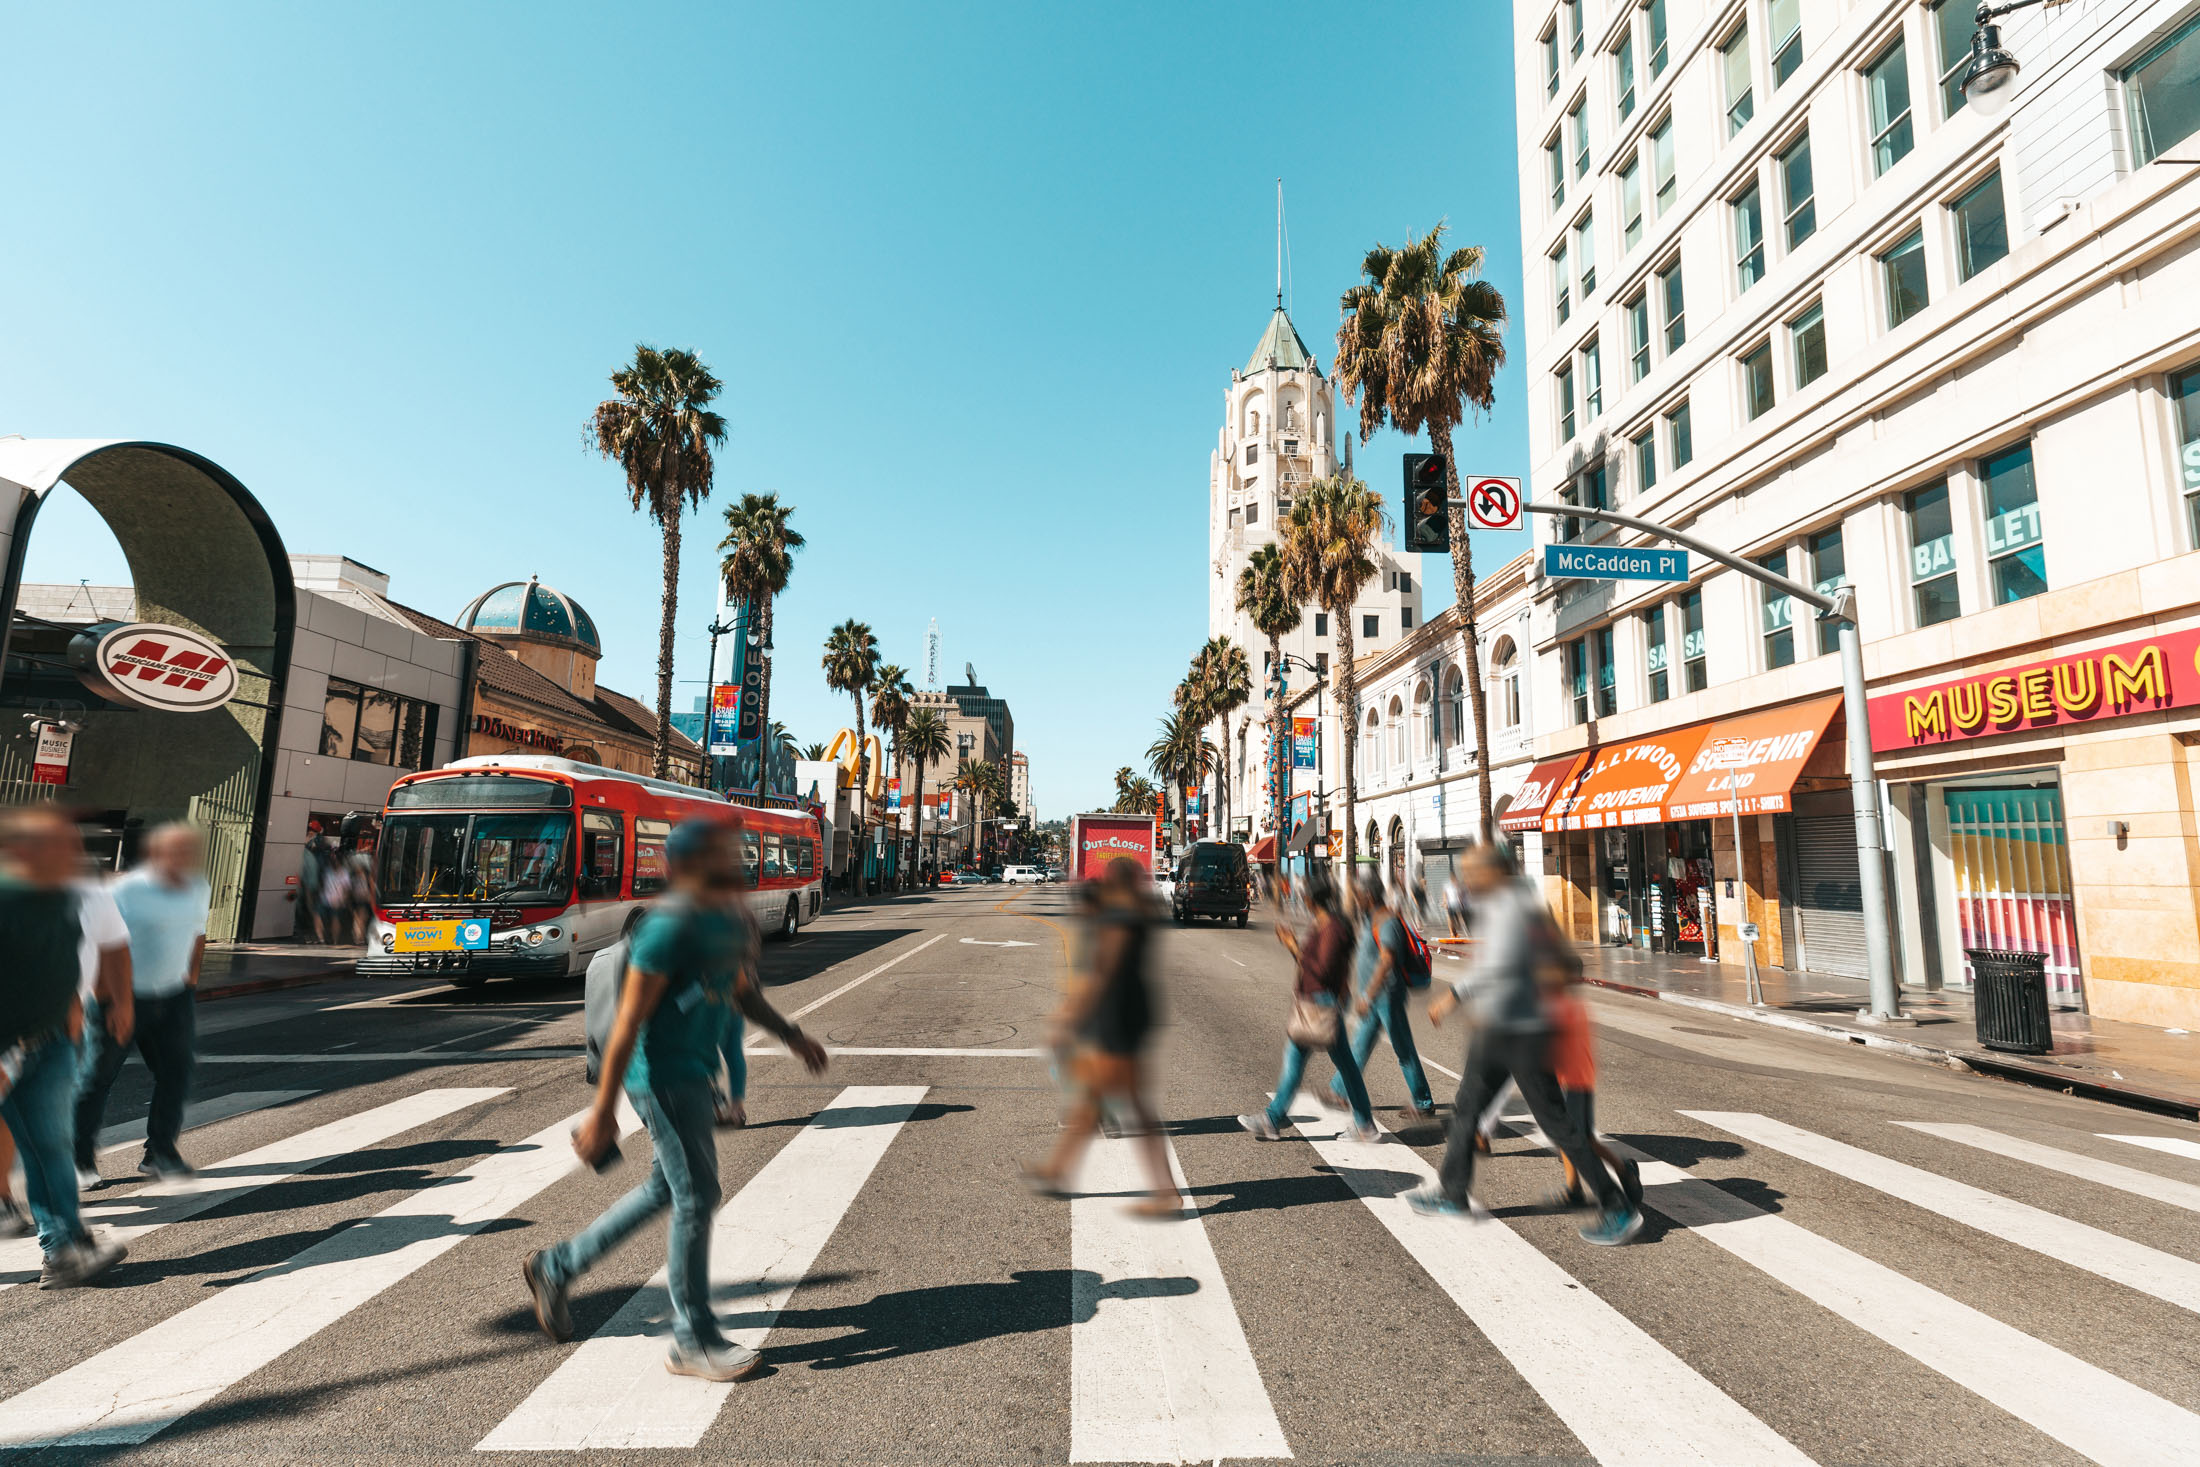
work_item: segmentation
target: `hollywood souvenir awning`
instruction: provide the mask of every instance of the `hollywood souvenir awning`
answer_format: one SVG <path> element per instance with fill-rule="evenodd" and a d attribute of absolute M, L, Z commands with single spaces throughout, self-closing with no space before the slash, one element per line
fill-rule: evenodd
<path fill-rule="evenodd" d="M 1596 750 L 1569 783 L 1558 791 L 1545 811 L 1542 826 L 1546 831 L 1596 829 L 1664 821 L 1665 803 L 1694 760 L 1712 725 L 1700 724 L 1654 736 L 1632 740 Z"/>
<path fill-rule="evenodd" d="M 1667 799 L 1669 819 L 1694 819 L 1735 811 L 1741 815 L 1790 812 L 1792 788 L 1843 702 L 1838 693 L 1810 702 L 1712 723 L 1692 764 Z"/>
<path fill-rule="evenodd" d="M 1500 829 L 1510 832 L 1536 831 L 1543 828 L 1543 816 L 1547 807 L 1589 757 L 1581 752 L 1540 761 L 1528 775 L 1513 803 L 1498 820 Z"/>

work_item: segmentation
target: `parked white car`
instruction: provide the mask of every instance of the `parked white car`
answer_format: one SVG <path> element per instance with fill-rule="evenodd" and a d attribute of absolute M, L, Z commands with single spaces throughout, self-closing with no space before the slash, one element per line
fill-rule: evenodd
<path fill-rule="evenodd" d="M 1004 868 L 1001 879 L 1006 884 L 1042 884 L 1045 880 L 1045 874 L 1041 868 L 1027 865 L 1011 865 Z"/>

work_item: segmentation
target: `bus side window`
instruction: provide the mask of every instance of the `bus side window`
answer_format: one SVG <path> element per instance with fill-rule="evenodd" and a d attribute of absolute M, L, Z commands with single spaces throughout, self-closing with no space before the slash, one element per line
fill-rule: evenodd
<path fill-rule="evenodd" d="M 758 885 L 759 873 L 759 838 L 757 833 L 752 831 L 744 831 L 741 838 L 742 859 L 747 886 L 753 888 Z"/>
<path fill-rule="evenodd" d="M 761 838 L 763 878 L 767 880 L 777 880 L 788 874 L 783 864 L 782 837 L 776 832 L 764 832 Z"/>
<path fill-rule="evenodd" d="M 663 891 L 668 883 L 664 846 L 671 829 L 670 822 L 637 817 L 635 824 L 635 849 L 633 893 L 636 898 L 656 895 Z"/>
<path fill-rule="evenodd" d="M 612 897 L 619 893 L 623 878 L 623 826 L 619 814 L 587 810 L 582 816 L 583 836 L 581 871 L 581 896 L 585 899 Z"/>
<path fill-rule="evenodd" d="M 815 842 L 809 837 L 792 838 L 793 855 L 792 874 L 806 880 L 814 875 L 814 860 Z"/>

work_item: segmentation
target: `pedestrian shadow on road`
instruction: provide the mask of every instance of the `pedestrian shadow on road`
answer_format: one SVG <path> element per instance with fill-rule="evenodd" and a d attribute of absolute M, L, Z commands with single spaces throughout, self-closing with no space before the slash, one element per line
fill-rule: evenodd
<path fill-rule="evenodd" d="M 1191 1191 L 1204 1217 L 1240 1212 L 1271 1211 L 1303 1206 L 1351 1202 L 1360 1194 L 1382 1197 L 1397 1196 L 1422 1184 L 1420 1178 L 1411 1174 L 1381 1169 L 1354 1168 L 1350 1185 L 1334 1168 L 1320 1164 L 1307 1174 L 1192 1187 Z"/>
<path fill-rule="evenodd" d="M 1691 1168 L 1707 1160 L 1731 1160 L 1744 1155 L 1744 1146 L 1725 1139 L 1672 1134 L 1646 1133 L 1615 1134 L 1609 1138 L 1635 1148 L 1656 1159 L 1683 1169 Z"/>
<path fill-rule="evenodd" d="M 912 1123 L 939 1119 L 949 1114 L 974 1111 L 975 1105 L 927 1102 L 912 1106 L 905 1105 L 831 1107 L 825 1110 L 748 1124 L 741 1129 L 752 1131 L 776 1129 L 802 1129 L 814 1125 L 820 1129 L 838 1129 L 897 1124 L 906 1121 Z"/>

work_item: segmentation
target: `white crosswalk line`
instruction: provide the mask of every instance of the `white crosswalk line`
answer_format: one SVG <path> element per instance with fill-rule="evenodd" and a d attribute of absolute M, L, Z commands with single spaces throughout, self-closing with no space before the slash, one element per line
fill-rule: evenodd
<path fill-rule="evenodd" d="M 856 1086 L 845 1089 L 726 1204 L 717 1215 L 710 1244 L 713 1297 L 738 1290 L 739 1323 L 725 1332 L 736 1342 L 757 1349 L 924 1093 L 926 1086 Z M 531 1395 L 476 1446 L 478 1450 L 576 1450 L 695 1447 L 709 1429 L 735 1385 L 672 1375 L 664 1369 L 671 1309 L 662 1268 L 608 1322 L 569 1356 Z"/>
<path fill-rule="evenodd" d="M 1604 1300 L 1583 1287 L 1527 1240 L 1486 1215 L 1480 1222 L 1416 1214 L 1396 1188 L 1394 1174 L 1406 1171 L 1431 1184 L 1436 1173 L 1414 1150 L 1400 1144 L 1356 1144 L 1343 1135 L 1344 1116 L 1304 1091 L 1292 1111 L 1302 1133 L 1439 1287 L 1444 1290 L 1598 1461 L 1608 1467 L 1678 1467 L 1682 1464 L 1799 1464 L 1811 1460 Z"/>
<path fill-rule="evenodd" d="M 1783 1284 L 2103 1467 L 2193 1467 L 2193 1444 L 2200 1441 L 2200 1416 L 1784 1219 L 1765 1212 L 1685 1171 L 1616 1142 L 1611 1144 L 1640 1163 L 1646 1205 Z"/>
<path fill-rule="evenodd" d="M 86 1224 L 105 1228 L 110 1240 L 126 1244 L 160 1227 L 206 1211 L 456 1111 L 506 1093 L 503 1088 L 445 1088 L 420 1092 L 201 1168 L 196 1176 L 154 1183 L 130 1192 L 92 1192 L 82 1199 L 82 1213 Z M 42 1260 L 36 1238 L 0 1242 L 0 1290 L 36 1278 Z"/>
<path fill-rule="evenodd" d="M 1134 1140 L 1098 1139 L 1090 1147 L 1077 1185 L 1083 1194 L 1072 1201 L 1071 1461 L 1181 1463 L 1246 1458 L 1292 1457 L 1200 1216 L 1164 1221 L 1136 1218 L 1127 1213 L 1127 1197 L 1147 1185 Z M 1180 1192 L 1189 1187 L 1171 1146 L 1170 1161 Z"/>
<path fill-rule="evenodd" d="M 2078 1153 L 2046 1146 L 1973 1125 L 1927 1122 L 1897 1122 L 1904 1127 L 2164 1203 L 2190 1211 L 2200 1212 L 2200 1186 Z"/>
<path fill-rule="evenodd" d="M 567 1138 L 585 1111 L 488 1155 L 372 1216 L 0 1404 L 0 1445 L 97 1445 L 142 1443 L 517 1207 L 579 1165 Z M 639 1127 L 639 1118 L 622 1103 L 621 1134 Z"/>
<path fill-rule="evenodd" d="M 2200 1313 L 2200 1264 L 2018 1201 L 1752 1113 L 1681 1111 L 1686 1115 L 1988 1234 L 2184 1308 Z"/>
<path fill-rule="evenodd" d="M 2171 1155 L 2200 1160 L 2200 1143 L 2189 1139 L 2144 1135 L 2114 1135 L 2100 1133 L 2103 1139 L 2111 1139 Z"/>
<path fill-rule="evenodd" d="M 238 1091 L 187 1104 L 181 1128 L 186 1131 L 243 1114 L 284 1104 L 317 1093 L 306 1088 L 268 1091 Z M 97 1137 L 97 1147 L 103 1151 L 119 1148 L 144 1139 L 148 1129 L 148 1117 L 140 1117 L 134 1120 L 103 1127 Z"/>

